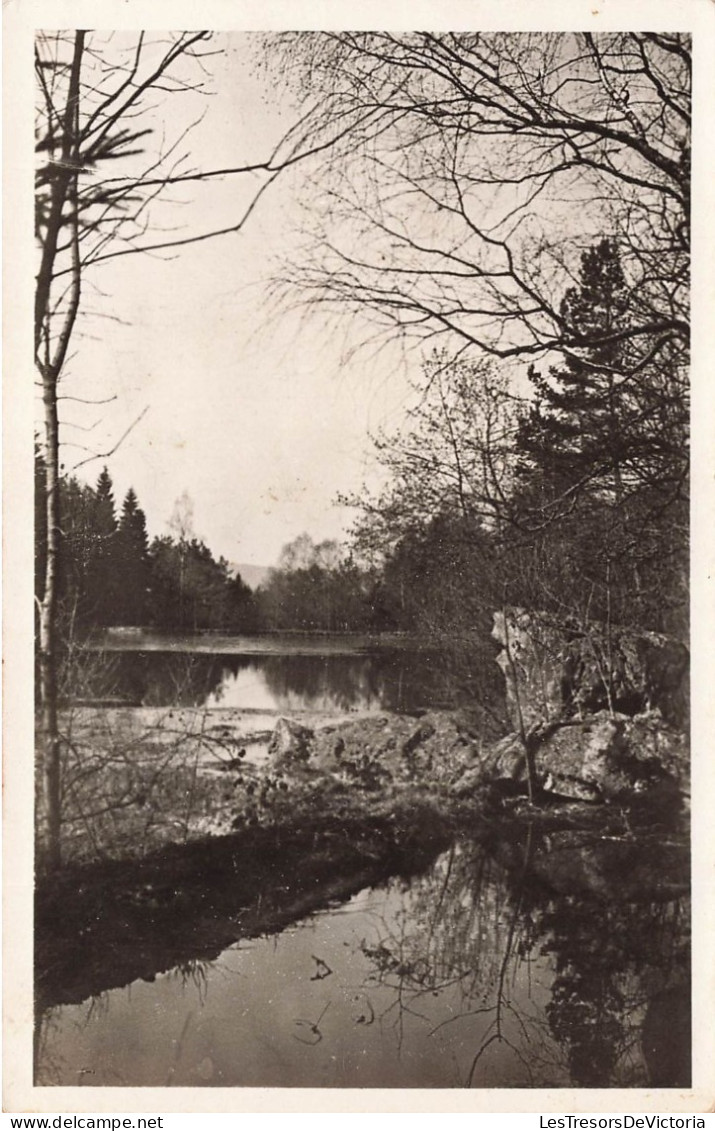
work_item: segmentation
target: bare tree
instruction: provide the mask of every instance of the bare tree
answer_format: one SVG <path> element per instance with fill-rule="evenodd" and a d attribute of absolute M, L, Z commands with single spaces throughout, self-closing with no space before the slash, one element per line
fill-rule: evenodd
<path fill-rule="evenodd" d="M 257 161 L 236 161 L 218 169 L 193 169 L 187 142 L 192 123 L 170 140 L 162 122 L 164 106 L 187 92 L 201 92 L 209 77 L 209 61 L 215 49 L 207 32 L 126 35 L 78 30 L 37 35 L 35 65 L 37 84 L 36 141 L 36 225 L 39 253 L 35 300 L 35 357 L 44 410 L 44 446 L 47 531 L 45 578 L 38 598 L 40 686 L 44 756 L 42 780 L 46 865 L 56 867 L 60 862 L 60 744 L 57 719 L 57 569 L 61 533 L 59 512 L 60 436 L 58 393 L 76 332 L 88 276 L 103 262 L 122 256 L 158 252 L 240 231 L 265 190 L 283 170 L 336 142 L 341 130 L 316 132 L 310 112 L 302 115 L 286 132 L 275 149 Z M 249 196 L 230 225 L 183 232 L 167 230 L 155 208 L 173 187 L 230 176 L 251 178 Z"/>
<path fill-rule="evenodd" d="M 372 348 L 396 340 L 425 349 L 440 344 L 451 361 L 445 368 L 447 383 L 456 379 L 460 363 L 491 356 L 511 379 L 524 372 L 523 362 L 539 362 L 542 382 L 558 386 L 558 366 L 589 379 L 611 403 L 600 461 L 514 511 L 499 475 L 481 481 L 479 493 L 489 511 L 529 528 L 524 541 L 530 554 L 539 529 L 580 519 L 588 503 L 610 477 L 614 484 L 608 545 L 593 547 L 628 557 L 636 549 L 649 560 L 666 545 L 659 532 L 669 524 L 668 562 L 675 542 L 686 544 L 689 327 L 690 43 L 688 35 L 651 33 L 559 34 L 380 32 L 300 34 L 286 40 L 304 99 L 322 97 L 325 117 L 359 107 L 379 116 L 380 128 L 322 161 L 320 202 L 312 200 L 303 257 L 283 270 L 294 301 L 357 318 L 356 339 Z M 464 488 L 472 440 L 443 410 L 436 441 L 425 447 L 421 429 L 399 441 L 393 463 L 399 488 L 374 501 L 373 514 L 390 520 L 426 504 L 476 507 L 476 492 Z M 622 315 L 607 318 L 582 296 L 584 257 L 597 245 L 610 247 L 622 273 Z M 640 562 L 632 564 L 633 588 L 652 606 L 663 594 L 645 593 Z M 609 608 L 614 561 L 604 561 L 604 602 Z M 472 424 L 476 441 L 482 428 L 475 410 Z"/>
<path fill-rule="evenodd" d="M 456 360 L 442 350 L 426 361 L 422 376 L 412 384 L 414 403 L 401 427 L 387 431 L 383 429 L 373 438 L 376 460 L 389 479 L 377 495 L 364 487 L 359 496 L 341 497 L 341 501 L 358 509 L 359 516 L 353 530 L 354 547 L 369 560 L 384 558 L 404 535 L 426 525 L 437 515 L 492 532 L 498 530 L 506 514 L 509 490 L 513 480 L 513 445 L 518 423 L 519 399 L 509 391 L 507 378 L 490 358 Z"/>
<path fill-rule="evenodd" d="M 375 335 L 451 339 L 453 346 L 478 347 L 499 358 L 535 357 L 553 349 L 578 357 L 584 347 L 623 339 L 632 344 L 630 366 L 634 373 L 658 357 L 682 360 L 688 346 L 688 264 L 690 57 L 688 36 L 675 34 L 314 33 L 289 38 L 288 45 L 304 98 L 322 97 L 325 116 L 361 112 L 378 115 L 381 127 L 327 157 L 321 173 L 323 212 L 311 198 L 313 240 L 305 259 L 293 267 L 291 278 L 307 302 L 370 314 Z M 606 233 L 618 243 L 630 288 L 638 298 L 629 324 L 594 334 L 577 333 L 560 308 L 561 295 L 576 276 L 581 250 Z"/>

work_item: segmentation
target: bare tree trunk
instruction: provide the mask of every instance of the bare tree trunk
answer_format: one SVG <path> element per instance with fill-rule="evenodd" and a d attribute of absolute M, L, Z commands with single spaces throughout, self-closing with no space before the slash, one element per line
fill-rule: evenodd
<path fill-rule="evenodd" d="M 149 106 L 146 100 L 151 92 L 201 89 L 178 76 L 175 83 L 163 83 L 177 59 L 193 59 L 199 67 L 209 32 L 183 32 L 170 35 L 157 61 L 153 46 L 139 33 L 131 64 L 113 68 L 92 42 L 93 33 L 80 30 L 38 36 L 44 47 L 36 52 L 40 123 L 37 151 L 41 155 L 37 183 L 37 224 L 41 251 L 35 291 L 35 358 L 43 392 L 45 424 L 47 563 L 39 615 L 39 674 L 43 760 L 39 775 L 41 816 L 47 837 L 40 865 L 54 869 L 61 864 L 61 745 L 58 727 L 58 672 L 57 577 L 60 546 L 59 435 L 57 393 L 80 306 L 83 272 L 92 265 L 120 256 L 195 243 L 242 230 L 264 192 L 282 170 L 335 144 L 333 133 L 324 136 L 320 117 L 308 115 L 287 130 L 281 142 L 264 161 L 193 173 L 181 173 L 174 146 L 162 142 L 147 169 L 135 178 L 104 176 L 102 171 L 116 159 L 143 152 L 134 145 L 155 130 L 134 122 Z M 153 229 L 144 210 L 170 184 L 242 175 L 252 176 L 260 172 L 265 176 L 234 223 L 194 234 L 143 239 Z M 86 51 L 100 69 L 81 80 Z M 107 78 L 114 70 L 117 76 L 114 85 Z M 88 172 L 80 191 L 80 173 Z"/>
<path fill-rule="evenodd" d="M 43 397 L 45 416 L 46 450 L 45 458 L 46 464 L 45 496 L 47 523 L 46 567 L 44 590 L 40 610 L 40 689 L 44 746 L 41 779 L 41 807 L 45 830 L 43 865 L 50 870 L 58 868 L 61 863 L 60 833 L 61 815 L 60 746 L 57 710 L 57 576 L 60 537 L 59 508 L 59 439 L 56 388 L 53 375 L 46 374 L 43 383 Z"/>
<path fill-rule="evenodd" d="M 45 578 L 40 614 L 39 637 L 40 691 L 43 739 L 43 762 L 41 774 L 41 807 L 46 834 L 41 864 L 49 871 L 61 867 L 61 748 L 58 723 L 57 682 L 57 583 L 61 532 L 59 504 L 59 431 L 57 387 L 79 308 L 81 288 L 78 205 L 78 126 L 80 75 L 84 46 L 84 32 L 77 31 L 75 38 L 67 101 L 63 118 L 62 156 L 64 168 L 53 187 L 47 234 L 37 280 L 35 341 L 43 392 L 46 473 L 45 492 L 47 539 Z M 51 287 L 59 236 L 63 226 L 63 211 L 68 201 L 71 207 L 69 226 L 71 257 L 71 274 L 68 303 L 61 330 L 52 355 L 48 322 L 51 300 Z M 40 362 L 41 349 L 45 355 Z"/>

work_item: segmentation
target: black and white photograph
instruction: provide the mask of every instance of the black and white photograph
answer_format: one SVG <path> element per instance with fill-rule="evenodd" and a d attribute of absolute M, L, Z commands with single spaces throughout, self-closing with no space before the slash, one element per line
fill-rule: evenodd
<path fill-rule="evenodd" d="M 51 1107 L 68 1088 L 93 1110 L 142 1089 L 190 1089 L 198 1111 L 215 1090 L 270 1089 L 426 1089 L 547 1095 L 659 1095 L 659 1110 L 697 1111 L 693 1012 L 701 987 L 691 962 L 693 863 L 690 762 L 709 757 L 692 725 L 691 635 L 700 632 L 691 581 L 692 515 L 713 514 L 703 498 L 691 505 L 691 173 L 699 158 L 691 127 L 699 57 L 679 6 L 600 26 L 596 11 L 574 4 L 574 31 L 502 4 L 504 31 L 475 4 L 452 25 L 350 16 L 322 30 L 307 17 L 224 28 L 195 31 L 196 19 L 131 23 L 110 4 L 55 23 L 46 4 L 29 53 L 13 65 L 34 97 L 26 157 L 34 182 L 34 234 L 22 232 L 33 305 L 34 367 L 21 355 L 29 409 L 14 420 L 11 448 L 30 470 L 25 525 L 35 563 L 5 601 L 30 629 L 25 695 L 35 749 L 4 746 L 26 764 L 25 818 L 31 823 L 31 1045 L 27 1079 Z"/>

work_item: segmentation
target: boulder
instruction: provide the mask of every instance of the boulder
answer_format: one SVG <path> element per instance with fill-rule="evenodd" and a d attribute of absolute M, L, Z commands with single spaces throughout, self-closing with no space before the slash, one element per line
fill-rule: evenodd
<path fill-rule="evenodd" d="M 526 782 L 527 778 L 526 757 L 523 743 L 519 735 L 511 733 L 493 745 L 485 754 L 481 761 L 481 771 L 483 780 L 495 782 L 509 781 L 514 782 Z"/>
<path fill-rule="evenodd" d="M 459 796 L 468 796 L 486 784 L 525 788 L 527 783 L 526 749 L 518 731 L 489 746 L 484 744 L 467 718 L 455 711 L 432 711 L 418 719 L 392 714 L 375 715 L 315 730 L 293 720 L 280 717 L 268 747 L 274 766 L 304 767 L 373 792 L 392 784 L 414 784 L 448 789 Z M 649 800 L 676 803 L 689 793 L 689 751 L 684 733 L 664 720 L 659 709 L 634 715 L 603 709 L 578 717 L 563 714 L 558 719 L 537 717 L 525 734 L 534 758 L 537 784 L 542 790 L 570 800 L 586 802 Z M 541 681 L 540 709 L 549 714 L 556 709 L 555 676 Z M 520 638 L 508 627 L 509 641 L 521 640 L 516 656 L 522 663 L 527 646 L 523 643 L 528 623 L 522 619 Z M 521 669 L 528 673 L 529 665 L 524 662 Z"/>
<path fill-rule="evenodd" d="M 662 634 L 593 622 L 581 627 L 573 620 L 560 620 L 544 612 L 528 612 L 518 607 L 495 613 L 492 637 L 504 646 L 497 659 L 505 678 L 508 714 L 515 730 L 529 730 L 537 725 L 548 725 L 566 716 L 580 716 L 606 708 L 629 716 L 657 709 L 666 722 L 679 728 L 687 724 L 689 709 L 689 652 L 682 643 Z"/>
<path fill-rule="evenodd" d="M 623 730 L 625 740 L 629 749 L 646 772 L 645 777 L 651 771 L 657 774 L 665 774 L 669 780 L 673 781 L 682 795 L 690 796 L 690 749 L 687 734 L 678 728 L 665 722 L 658 710 L 653 710 L 625 720 Z"/>
<path fill-rule="evenodd" d="M 457 712 L 429 712 L 418 720 L 410 717 L 395 715 L 372 716 L 313 731 L 289 719 L 279 719 L 269 745 L 269 753 L 276 764 L 299 764 L 355 783 L 369 789 L 375 789 L 389 781 L 443 784 L 454 782 L 478 756 L 482 744 Z"/>
<path fill-rule="evenodd" d="M 475 763 L 467 768 L 452 785 L 452 792 L 459 797 L 467 797 L 475 794 L 485 785 L 523 784 L 527 782 L 526 763 L 524 747 L 518 735 L 510 734 L 489 748 L 483 750 Z"/>
<path fill-rule="evenodd" d="M 275 765 L 287 765 L 307 762 L 310 755 L 310 748 L 315 734 L 312 729 L 285 717 L 280 717 L 277 721 L 268 746 L 268 753 Z"/>
<path fill-rule="evenodd" d="M 532 731 L 529 740 L 533 745 L 537 783 L 544 791 L 567 799 L 590 802 L 644 800 L 669 797 L 672 803 L 677 795 L 688 794 L 688 748 L 682 733 L 664 723 L 657 711 L 633 717 L 601 711 L 581 719 L 569 719 Z M 518 734 L 510 734 L 480 754 L 477 761 L 455 783 L 454 790 L 460 796 L 467 795 L 486 783 L 527 783 L 527 772 L 524 744 Z"/>
<path fill-rule="evenodd" d="M 689 654 L 687 648 L 680 642 L 659 633 L 615 627 L 607 637 L 602 626 L 597 626 L 592 633 L 575 635 L 566 648 L 568 675 L 565 688 L 576 711 L 593 711 L 610 704 L 614 710 L 630 715 L 658 709 L 666 722 L 682 727 L 687 724 L 689 712 Z"/>
<path fill-rule="evenodd" d="M 687 749 L 682 735 L 666 725 L 652 713 L 630 718 L 624 715 L 601 711 L 580 720 L 571 720 L 547 733 L 535 752 L 536 768 L 543 788 L 560 795 L 582 800 L 627 800 L 636 796 L 643 797 L 653 791 L 659 795 L 667 785 L 675 792 L 683 789 L 687 778 Z"/>
<path fill-rule="evenodd" d="M 563 637 L 555 622 L 545 614 L 533 614 L 517 607 L 495 612 L 492 637 L 504 647 L 495 659 L 505 676 L 507 711 L 514 729 L 528 731 L 536 725 L 549 723 L 561 717 L 564 710 L 563 680 L 564 672 Z"/>
<path fill-rule="evenodd" d="M 624 736 L 624 717 L 615 718 L 604 711 L 583 720 L 554 728 L 543 740 L 536 751 L 537 772 L 544 788 L 559 795 L 579 800 L 597 800 L 614 798 L 632 791 L 636 775 L 626 773 L 625 764 L 632 762 Z"/>

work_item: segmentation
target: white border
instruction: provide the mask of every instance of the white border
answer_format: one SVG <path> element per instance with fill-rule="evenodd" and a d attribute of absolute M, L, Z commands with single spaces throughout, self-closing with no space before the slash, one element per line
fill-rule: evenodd
<path fill-rule="evenodd" d="M 708 0 L 571 0 L 561 4 L 511 0 L 364 0 L 353 4 L 338 0 L 201 0 L 9 0 L 4 9 L 4 207 L 4 378 L 4 804 L 4 1110 L 15 1112 L 572 1112 L 704 1113 L 715 1108 L 715 857 L 709 798 L 715 798 L 715 759 L 711 752 L 715 710 L 710 684 L 715 668 L 709 661 L 715 627 L 712 575 L 715 564 L 715 514 L 713 488 L 715 437 L 715 374 L 713 370 L 713 322 L 715 318 L 715 128 L 715 4 Z M 288 28 L 409 28 L 508 30 L 683 30 L 694 35 L 694 274 L 692 642 L 693 666 L 693 753 L 694 1035 L 693 1088 L 688 1090 L 406 1090 L 41 1088 L 32 1085 L 32 810 L 33 806 L 32 493 L 33 368 L 31 351 L 32 249 L 26 234 L 32 233 L 32 38 L 35 27 L 84 27 L 124 28 L 211 27 L 220 30 L 266 30 Z"/>

